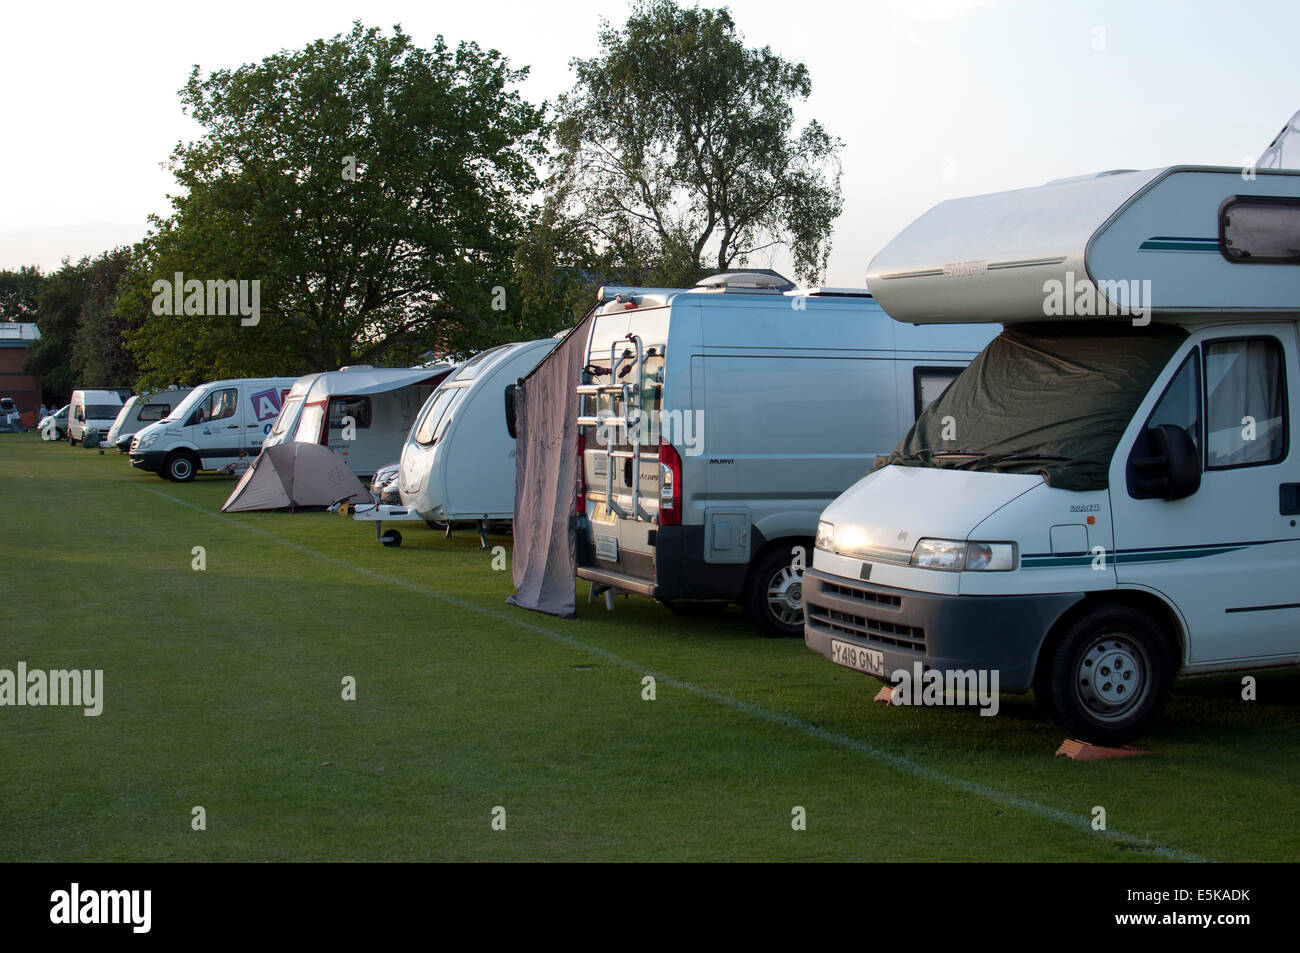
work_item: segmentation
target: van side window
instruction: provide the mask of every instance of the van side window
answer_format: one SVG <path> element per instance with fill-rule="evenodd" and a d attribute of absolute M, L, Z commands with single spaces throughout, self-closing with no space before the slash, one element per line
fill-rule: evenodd
<path fill-rule="evenodd" d="M 1179 426 L 1188 432 L 1199 451 L 1202 446 L 1200 410 L 1201 406 L 1200 385 L 1200 362 L 1198 349 L 1194 348 L 1185 360 L 1158 403 L 1147 423 L 1147 430 L 1166 424 Z"/>
<path fill-rule="evenodd" d="M 236 410 L 238 394 L 236 389 L 231 388 L 220 390 L 211 395 L 211 412 L 208 420 L 214 421 L 224 419 L 233 416 Z"/>
<path fill-rule="evenodd" d="M 350 417 L 358 429 L 365 429 L 370 427 L 372 422 L 372 410 L 370 397 L 356 397 L 334 398 L 330 401 L 329 411 L 330 425 L 331 429 L 342 429 L 345 424 L 345 418 Z"/>
<path fill-rule="evenodd" d="M 1206 461 L 1209 470 L 1274 463 L 1286 456 L 1288 426 L 1282 348 L 1275 338 L 1234 339 L 1206 343 L 1204 363 L 1207 415 Z"/>
<path fill-rule="evenodd" d="M 1233 263 L 1264 264 L 1300 264 L 1300 200 L 1288 197 L 1236 196 L 1225 201 L 1220 210 L 1220 251 L 1224 258 Z"/>
<path fill-rule="evenodd" d="M 919 417 L 923 410 L 936 400 L 963 369 L 958 367 L 918 367 L 914 368 L 914 419 Z"/>

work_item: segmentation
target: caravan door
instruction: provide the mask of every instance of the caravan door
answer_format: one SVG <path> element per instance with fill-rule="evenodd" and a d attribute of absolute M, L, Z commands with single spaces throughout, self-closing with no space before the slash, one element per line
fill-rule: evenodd
<path fill-rule="evenodd" d="M 1182 500 L 1134 499 L 1123 475 L 1133 443 L 1122 443 L 1111 470 L 1116 576 L 1120 585 L 1157 590 L 1177 609 L 1188 634 L 1187 663 L 1192 667 L 1245 659 L 1264 659 L 1300 655 L 1300 597 L 1295 583 L 1300 574 L 1300 453 L 1292 447 L 1300 381 L 1295 324 L 1264 323 L 1209 329 L 1192 335 L 1172 362 L 1161 397 L 1145 423 L 1147 427 L 1173 423 L 1187 430 L 1198 448 L 1202 469 L 1200 488 Z"/>

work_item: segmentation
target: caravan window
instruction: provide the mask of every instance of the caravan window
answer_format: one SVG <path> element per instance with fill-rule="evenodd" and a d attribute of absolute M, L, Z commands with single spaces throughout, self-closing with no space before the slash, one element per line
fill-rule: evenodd
<path fill-rule="evenodd" d="M 325 401 L 307 403 L 303 410 L 293 439 L 298 442 L 317 443 L 321 441 L 322 433 L 322 425 L 325 418 Z"/>
<path fill-rule="evenodd" d="M 141 410 L 138 418 L 139 422 L 150 422 L 164 419 L 170 411 L 170 406 L 166 404 L 158 403 L 146 404 Z"/>
<path fill-rule="evenodd" d="M 1215 341 L 1205 346 L 1204 369 L 1207 412 L 1206 464 L 1209 469 L 1217 469 L 1275 463 L 1287 454 L 1287 432 L 1286 393 L 1281 345 L 1274 337 Z"/>
<path fill-rule="evenodd" d="M 1233 263 L 1275 264 L 1300 264 L 1300 199 L 1283 197 L 1256 197 L 1236 196 L 1225 201 L 1220 211 L 1220 249 L 1224 258 Z"/>
<path fill-rule="evenodd" d="M 469 380 L 475 377 L 483 367 L 491 358 L 511 345 L 500 345 L 485 350 L 475 355 L 458 369 L 451 379 L 457 381 Z"/>
<path fill-rule="evenodd" d="M 357 429 L 365 429 L 371 427 L 372 417 L 372 410 L 370 397 L 353 397 L 331 398 L 329 409 L 330 429 L 342 429 L 346 422 L 345 418 L 351 418 Z"/>
<path fill-rule="evenodd" d="M 468 388 L 462 387 L 451 388 L 447 387 L 439 390 L 427 404 L 414 430 L 414 440 L 425 447 L 435 443 L 445 428 L 445 423 L 449 421 L 449 412 Z"/>
<path fill-rule="evenodd" d="M 299 408 L 303 401 L 303 397 L 297 396 L 285 401 L 270 434 L 278 435 L 284 432 L 295 418 Z"/>

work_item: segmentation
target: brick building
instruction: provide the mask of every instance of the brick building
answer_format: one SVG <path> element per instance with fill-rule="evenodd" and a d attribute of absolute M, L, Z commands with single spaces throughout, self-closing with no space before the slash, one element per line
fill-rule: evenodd
<path fill-rule="evenodd" d="M 36 323 L 30 323 L 0 320 L 0 397 L 12 397 L 21 411 L 21 423 L 30 429 L 38 423 L 38 412 L 42 402 L 41 377 L 24 373 L 22 368 L 28 349 L 41 337 Z"/>

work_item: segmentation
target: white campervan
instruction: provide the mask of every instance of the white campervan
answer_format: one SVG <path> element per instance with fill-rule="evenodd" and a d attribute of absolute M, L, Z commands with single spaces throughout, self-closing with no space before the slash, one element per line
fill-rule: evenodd
<path fill-rule="evenodd" d="M 346 367 L 337 371 L 309 374 L 295 381 L 285 399 L 284 406 L 262 446 L 266 447 L 289 441 L 321 444 L 336 452 L 357 476 L 370 476 L 399 454 L 418 412 L 435 389 L 453 369 L 448 363 L 419 368 L 377 369 L 369 367 Z"/>
<path fill-rule="evenodd" d="M 835 662 L 902 685 L 901 672 L 941 671 L 947 685 L 996 672 L 1001 691 L 1033 691 L 1040 704 L 1078 738 L 1100 744 L 1125 744 L 1142 734 L 1161 713 L 1175 676 L 1295 665 L 1300 659 L 1300 458 L 1296 450 L 1300 412 L 1300 172 L 1176 167 L 1065 180 L 1036 188 L 943 202 L 908 227 L 871 262 L 869 280 L 881 305 L 901 323 L 1002 321 L 1006 329 L 920 418 L 889 459 L 833 502 L 822 515 L 812 570 L 805 574 L 806 643 Z"/>
<path fill-rule="evenodd" d="M 70 444 L 74 445 L 85 438 L 87 432 L 93 430 L 103 435 L 111 428 L 122 406 L 123 401 L 121 395 L 114 390 L 100 389 L 79 389 L 73 391 L 69 407 L 69 414 L 67 434 Z"/>
<path fill-rule="evenodd" d="M 285 396 L 294 382 L 295 378 L 258 378 L 217 381 L 198 386 L 164 419 L 139 431 L 131 441 L 130 458 L 132 466 L 150 471 L 177 482 L 188 482 L 201 470 L 240 473 L 260 451 L 263 440 L 279 414 Z"/>
<path fill-rule="evenodd" d="M 109 430 L 104 442 L 108 446 L 116 447 L 120 452 L 126 452 L 135 433 L 152 423 L 165 419 L 172 411 L 190 393 L 190 387 L 166 390 L 150 394 L 133 395 L 123 405 Z"/>
<path fill-rule="evenodd" d="M 876 455 L 888 452 L 929 402 L 938 396 L 998 330 L 993 326 L 915 327 L 891 321 L 866 289 L 798 288 L 774 273 L 733 272 L 706 279 L 693 289 L 603 288 L 594 316 L 581 383 L 577 575 L 591 583 L 592 595 L 628 591 L 657 599 L 677 611 L 740 602 L 761 634 L 794 638 L 803 634 L 802 569 L 809 559 L 819 514 L 832 499 L 870 469 Z"/>

